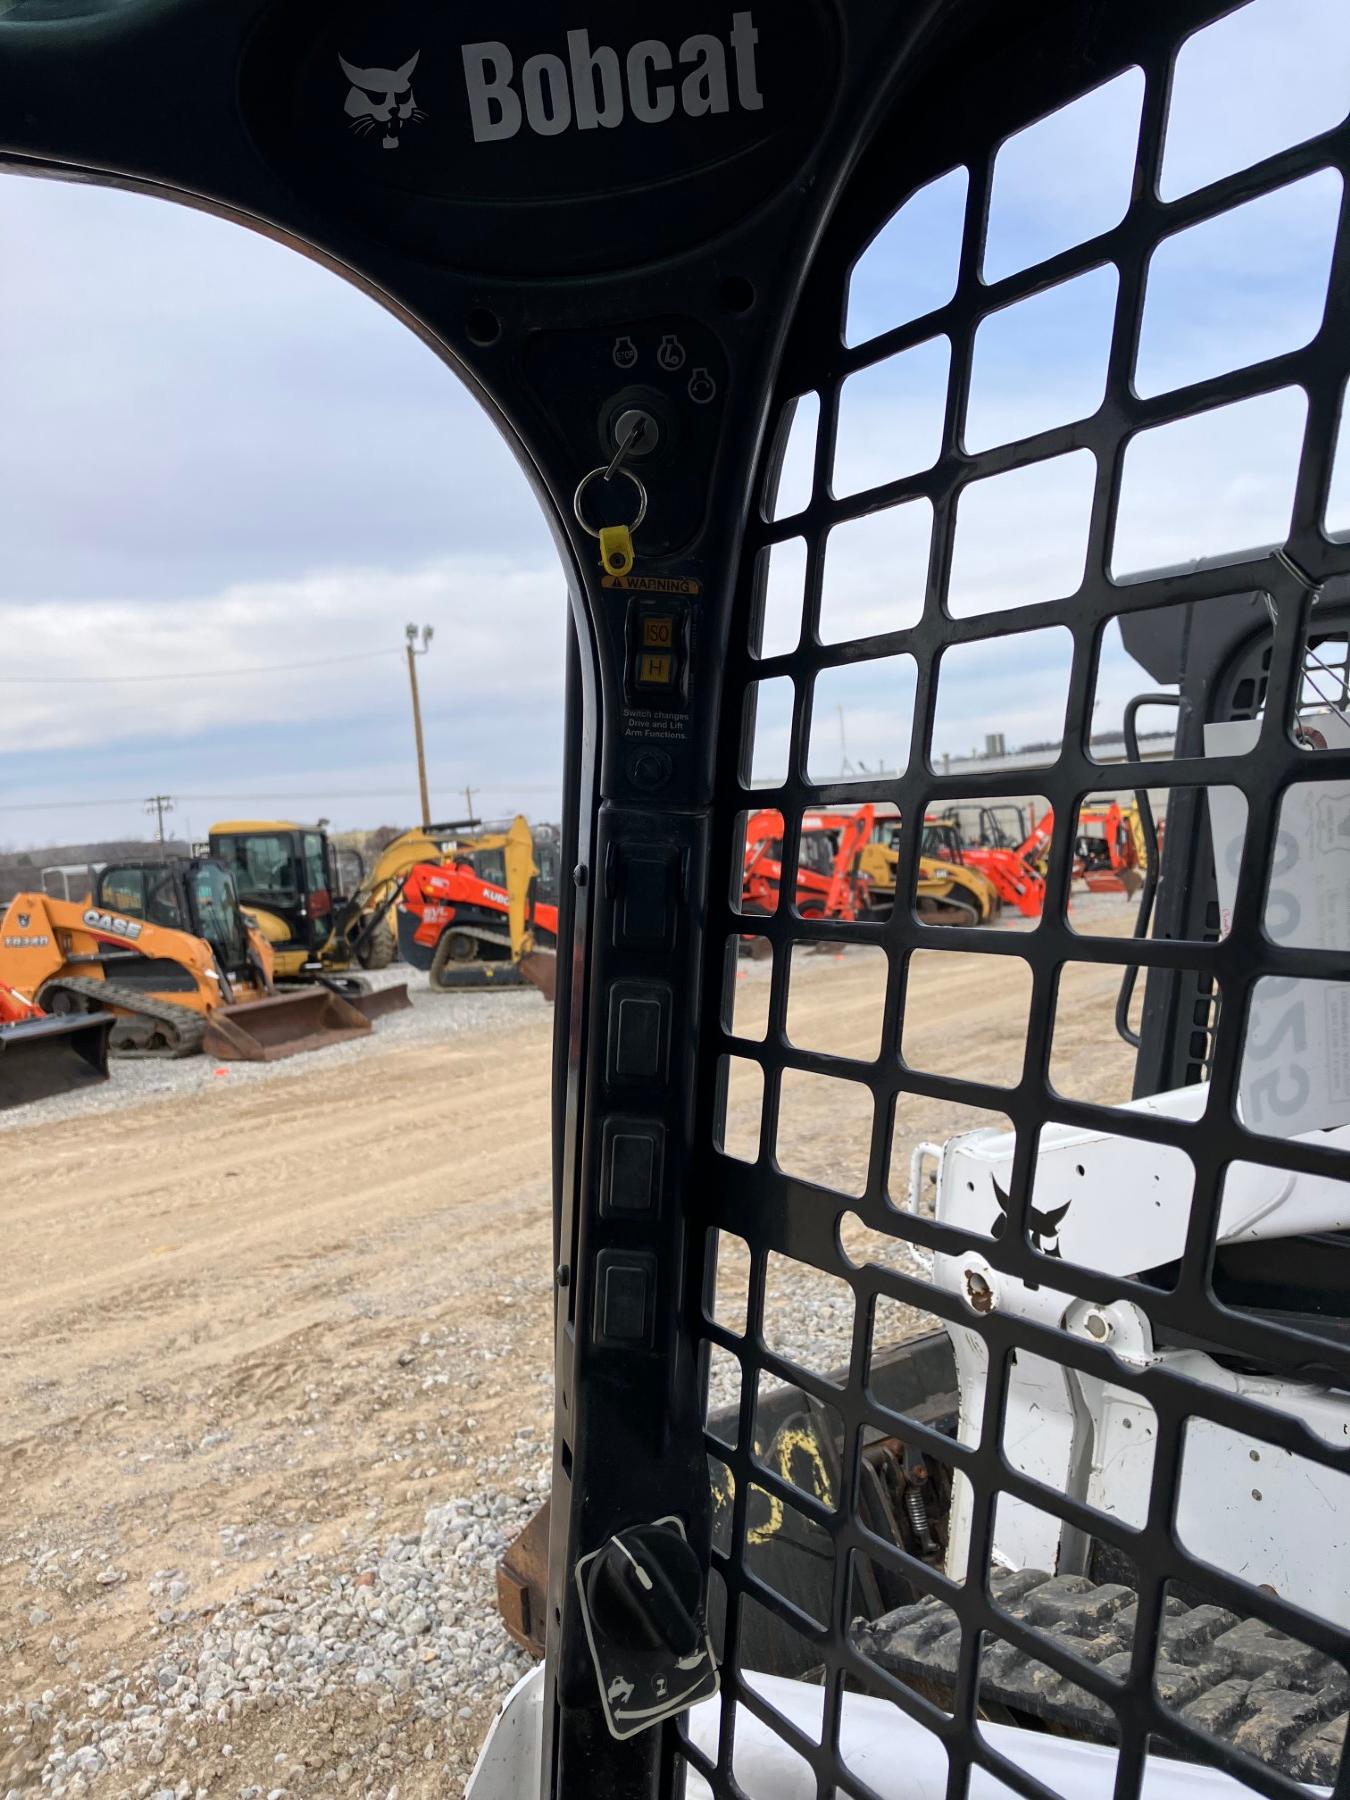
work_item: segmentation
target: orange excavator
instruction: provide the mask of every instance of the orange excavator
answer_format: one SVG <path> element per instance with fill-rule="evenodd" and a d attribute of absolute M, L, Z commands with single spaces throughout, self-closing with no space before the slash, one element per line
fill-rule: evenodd
<path fill-rule="evenodd" d="M 869 910 L 871 882 L 858 865 L 875 826 L 875 808 L 868 803 L 847 814 L 813 810 L 803 814 L 793 902 L 801 917 L 830 918 L 852 921 Z M 747 820 L 741 913 L 769 914 L 777 910 L 783 885 L 783 815 L 776 810 L 764 809 Z"/>
<path fill-rule="evenodd" d="M 1147 840 L 1137 806 L 1122 807 L 1115 800 L 1079 808 L 1072 869 L 1073 880 L 1081 880 L 1091 892 L 1123 891 L 1130 897 L 1139 891 L 1148 862 Z M 1043 878 L 1046 873 L 1054 827 L 1054 809 L 1047 809 L 1015 854 Z"/>
<path fill-rule="evenodd" d="M 19 992 L 0 981 L 0 1111 L 70 1091 L 77 1086 L 108 1080 L 109 1038 L 116 1019 L 105 1010 L 72 1017 L 50 1016 Z"/>
<path fill-rule="evenodd" d="M 551 1001 L 555 993 L 558 920 L 555 865 L 547 899 L 539 896 L 542 855 L 524 818 L 518 817 L 506 832 L 478 838 L 447 852 L 444 861 L 416 863 L 403 877 L 398 898 L 398 938 L 401 955 L 411 966 L 428 972 L 432 986 L 443 990 L 532 985 Z"/>
<path fill-rule="evenodd" d="M 1039 821 L 1034 821 L 1029 833 L 1016 850 L 1016 855 L 1044 879 L 1048 870 L 1049 857 L 1054 831 L 1054 808 L 1048 808 Z"/>
<path fill-rule="evenodd" d="M 1121 807 L 1114 799 L 1108 805 L 1084 806 L 1079 810 L 1074 862 L 1074 878 L 1083 880 L 1090 891 L 1101 892 L 1124 891 L 1127 896 L 1134 896 L 1143 885 L 1143 871 L 1147 866 L 1147 851 L 1142 823 L 1136 806 Z"/>

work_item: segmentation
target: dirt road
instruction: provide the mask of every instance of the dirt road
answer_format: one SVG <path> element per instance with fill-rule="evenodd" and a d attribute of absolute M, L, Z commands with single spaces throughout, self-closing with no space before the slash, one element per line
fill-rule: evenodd
<path fill-rule="evenodd" d="M 385 1533 L 416 1532 L 427 1509 L 493 1484 L 509 1509 L 528 1510 L 546 1465 L 550 1418 L 549 1013 L 528 996 L 480 1030 L 412 1048 L 371 1044 L 369 1055 L 326 1067 L 320 1055 L 261 1083 L 218 1082 L 193 1094 L 4 1133 L 6 1252 L 0 1271 L 4 1419 L 0 1450 L 0 1709 L 0 1793 L 35 1789 L 62 1718 L 116 1688 L 109 1671 L 154 1671 L 165 1649 L 298 1562 L 323 1580 L 354 1580 L 363 1566 L 355 1547 Z M 91 1772 L 60 1792 L 151 1794 L 186 1778 L 180 1793 L 446 1793 L 459 1780 L 513 1665 L 498 1627 L 471 1618 L 489 1674 L 442 1720 L 415 1712 L 413 1695 L 238 1710 L 226 1720 L 195 1714 L 160 1765 Z M 1019 1065 L 1026 1001 L 1015 979 L 991 984 L 986 959 L 946 959 L 913 978 L 904 1052 L 914 1063 L 995 1077 Z M 879 1032 L 878 969 L 854 953 L 806 959 L 794 973 L 790 1031 L 803 1045 L 875 1054 Z M 786 1116 L 778 1153 L 800 1173 L 847 1187 L 861 1144 L 838 1126 L 838 1093 L 808 1086 Z M 1115 980 L 1089 970 L 1063 1042 L 1067 1065 L 1104 1098 L 1124 1097 L 1113 1052 L 1101 1049 Z M 907 1168 L 909 1143 L 970 1122 L 918 1101 L 901 1109 L 895 1170 Z M 739 988 L 748 1019 L 767 991 L 767 970 L 750 965 Z M 750 1100 L 735 1099 L 732 1126 L 748 1129 Z M 418 1769 L 388 1779 L 412 1748 Z"/>

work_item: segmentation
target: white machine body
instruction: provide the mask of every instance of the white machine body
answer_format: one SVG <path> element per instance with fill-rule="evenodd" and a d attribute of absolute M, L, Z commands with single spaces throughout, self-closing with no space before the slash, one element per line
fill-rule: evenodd
<path fill-rule="evenodd" d="M 1350 1566 L 1350 1478 L 1265 1442 L 1196 1418 L 1187 1427 L 1176 1520 L 1180 1540 L 1194 1555 L 1226 1572 L 1350 1625 L 1350 1596 L 1343 1583 L 1327 1584 L 1327 1570 Z M 1190 1220 L 1191 1161 L 1176 1148 L 1057 1124 L 1041 1134 L 1028 1227 L 1036 1249 L 1110 1275 L 1137 1276 L 1180 1258 Z M 1068 1330 L 1111 1351 L 1129 1369 L 1160 1365 L 1298 1418 L 1330 1443 L 1350 1444 L 1350 1396 L 1318 1386 L 1233 1371 L 1197 1350 L 1156 1349 L 1145 1314 L 1125 1299 L 1097 1306 L 1047 1284 L 1033 1287 L 998 1272 L 979 1251 L 934 1258 L 934 1280 L 972 1310 L 972 1327 L 948 1326 L 960 1376 L 960 1441 L 976 1441 L 985 1403 L 989 1359 L 973 1315 L 996 1310 Z M 1128 1525 L 1143 1525 L 1149 1500 L 1156 1421 L 1152 1408 L 1129 1389 L 1020 1351 L 1010 1372 L 1003 1451 L 1020 1473 Z M 1230 1170 L 1222 1196 L 1219 1236 L 1224 1243 L 1350 1229 L 1350 1183 L 1239 1163 Z M 937 1219 L 970 1232 L 997 1238 L 1005 1226 L 1015 1141 L 1012 1133 L 982 1130 L 954 1138 L 938 1150 Z M 993 1547 L 1000 1563 L 1085 1573 L 1087 1542 L 1051 1514 L 1005 1495 L 998 1503 Z M 955 1484 L 946 1569 L 954 1578 L 965 1575 L 973 1496 L 963 1477 Z M 1203 1084 L 1136 1102 L 1123 1110 L 1188 1120 L 1200 1117 L 1208 1096 Z M 1318 1144 L 1350 1149 L 1350 1126 L 1315 1133 Z"/>

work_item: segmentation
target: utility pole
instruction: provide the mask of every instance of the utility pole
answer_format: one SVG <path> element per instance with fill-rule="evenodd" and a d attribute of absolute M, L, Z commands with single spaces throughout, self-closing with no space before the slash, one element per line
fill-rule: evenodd
<path fill-rule="evenodd" d="M 425 623 L 420 629 L 410 622 L 406 627 L 407 658 L 411 692 L 420 792 L 422 826 L 426 828 L 431 822 L 424 745 L 416 664 L 417 657 L 427 654 L 435 629 Z M 422 645 L 418 649 L 419 635 Z"/>
<path fill-rule="evenodd" d="M 464 791 L 466 802 L 466 818 L 471 820 L 474 818 L 473 805 L 473 791 L 471 787 L 466 784 Z"/>
<path fill-rule="evenodd" d="M 146 814 L 155 813 L 157 820 L 157 833 L 158 841 L 162 846 L 165 842 L 164 817 L 165 813 L 174 810 L 173 799 L 167 795 L 156 795 L 149 798 L 145 804 Z"/>

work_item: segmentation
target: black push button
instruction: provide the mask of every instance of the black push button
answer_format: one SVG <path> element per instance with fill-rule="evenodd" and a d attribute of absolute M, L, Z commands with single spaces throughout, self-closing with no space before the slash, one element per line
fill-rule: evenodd
<path fill-rule="evenodd" d="M 655 1258 L 647 1252 L 601 1251 L 597 1261 L 595 1336 L 600 1345 L 624 1348 L 651 1346 L 653 1334 L 653 1310 L 656 1270 Z"/>
<path fill-rule="evenodd" d="M 604 1124 L 601 1202 L 601 1215 L 651 1215 L 659 1208 L 664 1138 L 664 1127 L 660 1122 L 618 1119 L 609 1119 Z"/>
<path fill-rule="evenodd" d="M 610 993 L 609 1020 L 608 1073 L 611 1082 L 663 1082 L 666 1072 L 669 1028 L 670 994 L 665 984 L 634 981 L 613 983 Z"/>
<path fill-rule="evenodd" d="M 618 901 L 615 918 L 615 942 L 618 947 L 665 949 L 673 946 L 676 926 L 680 851 L 670 846 L 650 845 L 619 848 L 615 873 Z"/>

